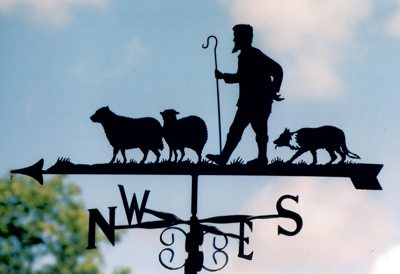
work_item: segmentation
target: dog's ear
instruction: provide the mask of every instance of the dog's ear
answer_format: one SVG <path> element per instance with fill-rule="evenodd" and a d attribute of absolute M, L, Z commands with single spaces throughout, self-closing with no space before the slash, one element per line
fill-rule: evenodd
<path fill-rule="evenodd" d="M 286 132 L 290 133 L 290 130 L 287 128 L 286 127 L 284 132 Z"/>

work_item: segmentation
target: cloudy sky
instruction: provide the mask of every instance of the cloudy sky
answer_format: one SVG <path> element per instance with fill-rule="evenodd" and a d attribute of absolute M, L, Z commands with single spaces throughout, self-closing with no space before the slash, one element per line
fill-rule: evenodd
<path fill-rule="evenodd" d="M 1 173 L 9 177 L 9 170 L 29 166 L 44 158 L 46 169 L 60 157 L 70 158 L 72 162 L 89 164 L 110 162 L 112 150 L 100 125 L 92 123 L 89 118 L 99 107 L 108 106 L 117 114 L 132 117 L 153 117 L 161 121 L 160 111 L 172 108 L 180 112 L 179 117 L 197 115 L 205 120 L 210 135 L 203 154 L 219 152 L 216 92 L 212 46 L 204 51 L 201 46 L 210 34 L 218 37 L 218 68 L 224 72 L 235 72 L 237 68 L 237 54 L 232 54 L 232 27 L 240 22 L 254 26 L 254 45 L 282 65 L 285 74 L 281 91 L 286 100 L 274 104 L 269 123 L 269 139 L 274 141 L 286 127 L 294 131 L 300 128 L 333 125 L 345 130 L 348 148 L 363 158 L 356 162 L 385 164 L 378 178 L 384 191 L 357 191 L 348 179 L 265 177 L 199 177 L 199 218 L 232 214 L 274 214 L 276 202 L 283 194 L 299 195 L 299 204 L 287 200 L 284 205 L 302 216 L 304 224 L 302 231 L 294 237 L 277 236 L 277 224 L 290 229 L 294 224 L 284 220 L 256 220 L 245 253 L 255 252 L 252 262 L 237 258 L 237 242 L 232 240 L 227 248 L 229 263 L 220 273 L 361 273 L 374 274 L 399 273 L 400 269 L 399 154 L 400 118 L 400 0 L 318 0 L 207 0 L 197 1 L 175 0 L 119 1 L 101 0 L 0 0 L 0 75 Z M 184 219 L 190 218 L 190 176 L 69 176 L 70 180 L 80 184 L 87 209 L 96 207 L 107 217 L 109 206 L 117 206 L 117 222 L 124 225 L 126 221 L 117 184 L 124 184 L 128 197 L 134 193 L 141 198 L 145 190 L 151 191 L 147 205 L 151 209 L 172 212 Z M 169 273 L 158 262 L 158 254 L 164 248 L 158 240 L 160 231 L 129 231 L 115 247 L 105 242 L 101 248 L 106 257 L 104 272 L 109 274 L 116 265 L 129 267 L 136 273 Z M 223 141 L 235 113 L 238 87 L 220 82 Z M 257 154 L 253 131 L 249 128 L 231 159 L 252 160 Z M 293 152 L 286 148 L 275 149 L 270 143 L 268 150 L 268 159 L 281 158 L 288 161 Z M 203 245 L 208 267 L 213 267 L 211 246 L 212 237 Z M 174 264 L 182 264 L 185 258 L 184 247 L 177 242 L 174 248 L 177 253 Z M 141 159 L 141 153 L 137 149 L 126 152 L 130 159 Z M 319 161 L 324 164 L 330 159 L 325 151 L 319 151 Z M 300 160 L 311 161 L 311 155 L 305 154 Z M 225 228 L 238 234 L 238 226 Z M 162 157 L 167 158 L 168 149 L 163 149 Z M 187 156 L 195 160 L 195 154 L 188 151 Z M 156 158 L 150 152 L 149 162 Z"/>

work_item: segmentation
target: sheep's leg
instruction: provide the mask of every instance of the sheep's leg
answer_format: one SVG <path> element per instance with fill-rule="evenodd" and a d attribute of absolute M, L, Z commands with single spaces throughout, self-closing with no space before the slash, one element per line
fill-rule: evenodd
<path fill-rule="evenodd" d="M 177 162 L 178 158 L 178 154 L 176 148 L 174 151 L 175 158 L 174 162 Z"/>
<path fill-rule="evenodd" d="M 159 161 L 160 155 L 161 155 L 159 151 L 157 150 L 159 149 L 156 149 L 152 150 L 154 154 L 155 154 L 157 158 L 155 162 L 156 163 L 160 162 Z"/>
<path fill-rule="evenodd" d="M 147 158 L 147 157 L 149 150 L 147 149 L 141 149 L 141 151 L 142 151 L 144 155 L 143 154 L 143 158 L 140 163 L 143 164 Z"/>
<path fill-rule="evenodd" d="M 125 164 L 127 161 L 125 153 L 125 149 L 121 149 L 121 153 L 123 157 L 124 161 L 123 163 Z"/>
<path fill-rule="evenodd" d="M 179 149 L 181 153 L 181 157 L 179 161 L 180 162 L 182 162 L 182 160 L 185 154 L 184 148 L 180 149 Z"/>
<path fill-rule="evenodd" d="M 171 161 L 172 159 L 172 155 L 173 151 L 171 147 L 169 150 L 169 160 L 167 161 Z"/>
<path fill-rule="evenodd" d="M 119 149 L 118 149 L 114 147 L 113 150 L 113 157 L 111 161 L 108 163 L 112 164 L 115 160 L 116 156 L 118 153 Z"/>

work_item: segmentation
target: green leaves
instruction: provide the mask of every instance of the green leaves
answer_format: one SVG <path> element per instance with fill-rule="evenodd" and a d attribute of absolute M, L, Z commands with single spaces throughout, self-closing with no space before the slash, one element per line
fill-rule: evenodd
<path fill-rule="evenodd" d="M 65 182 L 66 176 L 56 176 L 41 187 L 33 180 L 26 177 L 14 176 L 13 179 L 3 178 L 0 183 L 0 273 L 18 273 L 47 274 L 58 273 L 99 274 L 102 261 L 101 255 L 97 249 L 91 250 L 86 250 L 88 233 L 88 213 L 85 209 L 81 200 L 79 200 L 80 190 L 77 185 Z M 51 263 L 38 267 L 35 263 L 46 255 L 52 257 Z M 104 236 L 99 233 L 97 240 L 104 239 Z"/>

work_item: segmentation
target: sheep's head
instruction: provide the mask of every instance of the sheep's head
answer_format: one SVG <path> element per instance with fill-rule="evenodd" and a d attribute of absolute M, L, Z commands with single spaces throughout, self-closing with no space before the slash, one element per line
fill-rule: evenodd
<path fill-rule="evenodd" d="M 164 121 L 167 121 L 176 120 L 176 115 L 177 115 L 180 113 L 178 112 L 173 109 L 168 109 L 162 112 L 160 112 L 161 116 L 162 116 Z"/>
<path fill-rule="evenodd" d="M 97 110 L 90 118 L 93 121 L 91 122 L 96 122 L 101 123 L 105 121 L 111 112 L 108 106 L 107 107 L 103 107 Z"/>

